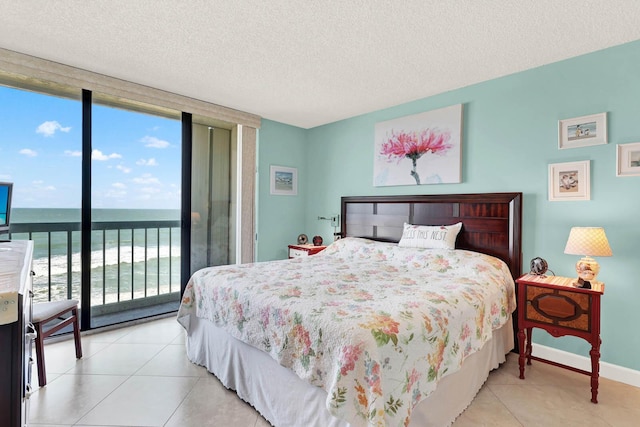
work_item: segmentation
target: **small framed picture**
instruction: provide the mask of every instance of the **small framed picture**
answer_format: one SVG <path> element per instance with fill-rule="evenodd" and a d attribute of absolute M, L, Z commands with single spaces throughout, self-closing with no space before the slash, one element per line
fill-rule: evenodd
<path fill-rule="evenodd" d="M 607 133 L 606 112 L 592 115 L 563 120 L 558 121 L 559 134 L 558 137 L 558 148 L 561 149 L 575 148 L 596 145 L 607 144 Z"/>
<path fill-rule="evenodd" d="M 549 184 L 549 201 L 575 201 L 590 200 L 590 160 L 584 161 L 549 164 Z"/>
<path fill-rule="evenodd" d="M 297 195 L 297 168 L 270 165 L 270 194 L 275 195 Z"/>
<path fill-rule="evenodd" d="M 640 142 L 638 143 L 617 144 L 617 163 L 616 176 L 640 176 Z"/>

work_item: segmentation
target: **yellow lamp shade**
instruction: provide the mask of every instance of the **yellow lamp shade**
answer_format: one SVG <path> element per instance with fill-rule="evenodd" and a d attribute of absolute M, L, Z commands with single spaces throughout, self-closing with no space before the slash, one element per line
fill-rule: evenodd
<path fill-rule="evenodd" d="M 579 279 L 579 283 L 595 281 L 600 269 L 599 264 L 591 256 L 612 256 L 612 252 L 607 239 L 604 229 L 601 227 L 573 227 L 570 232 L 564 252 L 565 254 L 584 255 L 576 264 L 576 271 Z"/>

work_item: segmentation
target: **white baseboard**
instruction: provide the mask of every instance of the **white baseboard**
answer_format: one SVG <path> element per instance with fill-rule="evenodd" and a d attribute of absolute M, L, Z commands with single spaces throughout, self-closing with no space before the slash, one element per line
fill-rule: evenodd
<path fill-rule="evenodd" d="M 587 371 L 591 371 L 591 362 L 589 357 L 582 356 L 534 343 L 532 350 L 532 354 L 537 357 L 552 360 L 552 361 Z M 631 385 L 640 388 L 640 371 L 634 370 L 604 362 L 600 362 L 600 376 L 612 380 Z"/>

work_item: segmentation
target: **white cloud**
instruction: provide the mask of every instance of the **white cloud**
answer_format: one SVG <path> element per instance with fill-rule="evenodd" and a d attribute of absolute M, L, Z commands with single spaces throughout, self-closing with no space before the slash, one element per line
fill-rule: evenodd
<path fill-rule="evenodd" d="M 79 151 L 65 150 L 64 153 L 66 156 L 77 157 L 81 157 L 82 155 L 82 151 Z"/>
<path fill-rule="evenodd" d="M 171 145 L 170 144 L 169 142 L 152 136 L 144 136 L 140 141 L 145 143 L 146 148 L 147 147 L 156 148 L 166 148 Z"/>
<path fill-rule="evenodd" d="M 129 168 L 121 164 L 119 165 L 117 165 L 116 168 L 126 174 L 131 172 L 131 168 Z"/>
<path fill-rule="evenodd" d="M 117 153 L 113 153 L 108 155 L 104 154 L 99 150 L 95 148 L 92 152 L 92 160 L 105 161 L 112 159 L 119 158 L 123 157 L 121 155 Z"/>
<path fill-rule="evenodd" d="M 137 165 L 148 166 L 158 166 L 158 164 L 155 158 L 149 158 L 148 160 L 144 159 L 141 159 L 136 162 Z"/>
<path fill-rule="evenodd" d="M 126 190 L 122 189 L 109 189 L 104 195 L 105 198 L 111 198 L 120 199 L 124 198 L 127 194 Z"/>
<path fill-rule="evenodd" d="M 55 191 L 56 187 L 52 185 L 44 185 L 46 181 L 40 180 L 35 180 L 31 182 L 33 186 L 34 187 L 38 190 L 43 191 Z"/>
<path fill-rule="evenodd" d="M 46 121 L 39 125 L 36 130 L 36 133 L 42 134 L 46 137 L 50 137 L 54 135 L 56 131 L 66 132 L 68 133 L 71 129 L 71 127 L 63 127 L 59 122 L 55 121 Z"/>
<path fill-rule="evenodd" d="M 19 153 L 25 155 L 29 157 L 33 157 L 37 156 L 37 152 L 31 149 L 26 148 L 21 150 L 20 149 Z"/>
<path fill-rule="evenodd" d="M 144 187 L 139 190 L 141 193 L 152 194 L 156 194 L 160 192 L 160 189 L 151 187 Z"/>
<path fill-rule="evenodd" d="M 152 175 L 147 173 L 148 174 L 143 174 L 142 176 L 135 178 L 132 181 L 137 184 L 142 184 L 146 185 L 153 184 L 160 184 L 160 182 L 157 178 Z"/>
<path fill-rule="evenodd" d="M 5 174 L 0 174 L 0 180 L 12 180 L 11 175 Z"/>

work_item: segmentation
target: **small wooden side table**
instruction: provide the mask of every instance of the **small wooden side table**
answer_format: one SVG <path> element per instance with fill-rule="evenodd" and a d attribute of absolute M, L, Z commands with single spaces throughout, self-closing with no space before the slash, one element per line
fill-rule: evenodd
<path fill-rule="evenodd" d="M 518 289 L 518 330 L 520 379 L 524 379 L 525 359 L 530 366 L 531 360 L 535 360 L 591 376 L 591 402 L 597 403 L 597 398 L 599 379 L 601 299 L 604 292 L 604 282 L 592 282 L 592 289 L 578 288 L 572 285 L 577 279 L 557 276 L 542 276 L 527 274 L 517 279 Z M 582 338 L 588 341 L 592 347 L 590 352 L 591 362 L 591 371 L 586 371 L 566 365 L 541 358 L 532 355 L 532 331 L 534 327 L 543 329 L 555 337 L 568 335 Z"/>
<path fill-rule="evenodd" d="M 306 257 L 317 253 L 325 249 L 328 246 L 322 246 L 308 245 L 288 245 L 288 257 L 291 258 Z"/>

